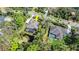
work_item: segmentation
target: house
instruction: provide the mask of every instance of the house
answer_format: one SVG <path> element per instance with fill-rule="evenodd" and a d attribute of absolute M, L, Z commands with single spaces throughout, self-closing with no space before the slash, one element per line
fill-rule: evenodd
<path fill-rule="evenodd" d="M 0 22 L 4 22 L 4 18 L 6 18 L 4 16 L 0 16 Z"/>
<path fill-rule="evenodd" d="M 6 16 L 0 16 L 0 24 L 4 22 L 10 22 L 14 19 L 8 16 L 4 17 Z M 1 25 L 0 26 L 0 36 L 1 36 L 5 33 L 1 32 L 4 31 L 6 29 L 7 29 L 7 27 L 4 29 L 2 28 L 5 26 Z M 6 30 L 9 34 L 10 31 L 9 30 Z M 8 31 L 9 31 L 9 32 L 8 32 Z"/>
<path fill-rule="evenodd" d="M 32 18 L 28 24 L 27 23 L 27 27 L 26 31 L 29 32 L 34 33 L 37 28 L 38 30 L 38 27 L 39 23 L 33 19 Z"/>
<path fill-rule="evenodd" d="M 3 29 L 0 29 L 0 35 L 1 37 L 3 34 L 1 31 Z"/>
<path fill-rule="evenodd" d="M 10 22 L 14 19 L 12 17 L 8 16 L 7 15 L 4 19 L 4 21 Z"/>
<path fill-rule="evenodd" d="M 0 16 L 0 22 L 10 22 L 14 19 L 9 16 L 5 16 L 7 17 L 3 16 Z"/>
<path fill-rule="evenodd" d="M 36 15 L 36 13 L 32 13 L 32 16 L 28 19 L 26 21 L 26 31 L 31 33 L 35 33 L 35 32 L 38 28 L 39 22 L 37 21 L 39 16 Z"/>
<path fill-rule="evenodd" d="M 64 35 L 65 35 L 66 29 L 63 28 L 58 26 L 54 26 L 56 27 L 50 27 L 49 34 L 49 38 L 52 38 L 50 39 L 54 38 L 59 39 L 63 39 Z"/>
<path fill-rule="evenodd" d="M 4 33 L 0 32 L 0 36 L 3 36 L 3 34 Z"/>

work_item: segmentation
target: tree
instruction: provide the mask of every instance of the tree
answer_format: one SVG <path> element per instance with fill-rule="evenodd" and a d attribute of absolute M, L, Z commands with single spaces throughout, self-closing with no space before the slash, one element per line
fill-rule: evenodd
<path fill-rule="evenodd" d="M 54 51 L 69 51 L 70 49 L 67 45 L 66 46 L 63 40 L 58 40 L 52 39 L 51 42 L 51 49 Z"/>
<path fill-rule="evenodd" d="M 25 19 L 25 18 L 22 13 L 17 13 L 14 18 L 15 18 L 16 24 L 18 27 L 22 27 L 24 23 Z"/>

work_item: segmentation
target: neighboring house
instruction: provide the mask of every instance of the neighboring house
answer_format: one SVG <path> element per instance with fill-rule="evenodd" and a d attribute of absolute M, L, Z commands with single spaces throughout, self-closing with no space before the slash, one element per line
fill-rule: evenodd
<path fill-rule="evenodd" d="M 4 18 L 6 18 L 4 16 L 0 16 L 0 23 L 4 22 Z M 1 36 L 4 34 L 1 32 L 2 30 L 0 25 L 0 36 Z"/>
<path fill-rule="evenodd" d="M 0 36 L 3 36 L 3 34 L 4 33 L 0 32 Z"/>
<path fill-rule="evenodd" d="M 2 28 L 1 30 L 0 28 L 0 36 L 3 36 L 3 33 L 1 32 Z"/>
<path fill-rule="evenodd" d="M 0 23 L 7 22 L 11 22 L 13 19 L 12 18 L 8 16 L 4 17 L 5 16 L 0 16 Z M 1 32 L 3 31 L 8 28 L 2 29 L 4 28 L 2 27 L 4 26 L 0 26 L 0 36 L 1 36 L 5 33 Z M 6 31 L 9 33 L 10 32 L 9 29 Z"/>
<path fill-rule="evenodd" d="M 49 33 L 49 38 L 52 38 L 50 39 L 54 38 L 59 39 L 63 39 L 64 34 L 65 36 L 66 29 L 65 29 L 61 27 L 57 26 L 53 28 L 53 27 L 50 28 Z"/>
<path fill-rule="evenodd" d="M 4 22 L 4 18 L 6 18 L 4 16 L 0 16 L 0 22 Z"/>
<path fill-rule="evenodd" d="M 10 22 L 14 19 L 12 17 L 6 16 L 4 19 L 4 21 Z"/>
<path fill-rule="evenodd" d="M 8 16 L 4 17 L 5 16 L 0 16 L 0 22 L 10 22 L 14 19 Z"/>

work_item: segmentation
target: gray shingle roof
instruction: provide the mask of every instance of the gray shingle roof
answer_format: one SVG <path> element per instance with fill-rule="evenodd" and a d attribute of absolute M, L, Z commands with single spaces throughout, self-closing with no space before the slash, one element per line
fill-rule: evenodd
<path fill-rule="evenodd" d="M 50 29 L 49 38 L 54 38 L 55 35 L 57 37 L 55 38 L 62 39 L 65 34 L 66 31 L 67 30 L 61 27 L 57 26 L 55 28 L 51 27 Z"/>
<path fill-rule="evenodd" d="M 37 29 L 38 28 L 38 24 L 40 23 L 37 22 L 33 20 L 35 19 L 33 19 L 27 24 L 27 28 Z"/>

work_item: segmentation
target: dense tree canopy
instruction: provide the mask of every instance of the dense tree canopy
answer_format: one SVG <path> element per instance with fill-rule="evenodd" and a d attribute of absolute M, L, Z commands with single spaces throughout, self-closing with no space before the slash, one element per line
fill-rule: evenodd
<path fill-rule="evenodd" d="M 64 29 L 68 28 L 67 27 L 67 24 L 64 24 L 66 23 L 61 21 L 68 20 L 72 21 L 72 17 L 71 12 L 75 12 L 76 13 L 75 17 L 76 15 L 76 21 L 78 21 L 79 19 L 79 8 L 74 8 L 76 7 L 71 8 L 67 7 L 69 8 L 65 7 L 67 8 L 62 7 L 64 8 L 60 7 L 62 8 L 53 8 L 39 7 L 35 8 L 29 7 L 31 8 L 27 7 L 29 8 L 17 7 L 18 8 L 14 7 L 16 8 L 8 8 L 7 13 L 6 12 L 5 16 L 9 16 L 13 18 L 13 19 L 15 19 L 10 22 L 6 22 L 0 23 L 1 24 L 0 27 L 2 30 L 0 32 L 3 33 L 3 37 L 0 33 L 0 45 L 1 43 L 0 48 L 2 50 L 6 50 L 17 51 L 21 51 L 19 50 L 24 51 L 66 51 L 79 50 L 79 35 L 78 31 L 79 29 L 75 28 L 77 27 L 72 27 L 71 33 L 67 35 L 64 35 L 62 39 L 53 38 L 49 38 L 49 29 L 52 25 L 53 29 L 55 25 L 55 27 L 58 26 Z M 26 22 L 28 18 L 33 19 L 34 19 L 35 22 L 40 22 L 39 23 L 38 28 L 36 29 L 31 29 L 34 30 L 36 31 L 34 33 L 30 33 L 26 31 L 27 29 L 28 24 L 26 24 Z M 40 20 L 36 21 L 35 21 L 36 17 L 35 19 L 36 15 L 40 16 L 39 17 L 38 19 Z M 48 10 L 48 13 L 45 19 L 45 11 Z M 5 15 L 0 11 L 0 15 L 3 16 Z M 35 13 L 33 17 L 31 17 L 34 11 Z M 5 46 L 7 47 L 9 48 L 5 48 Z M 2 49 L 1 47 L 2 45 Z M 8 11 L 9 10 L 11 11 Z M 8 45 L 5 45 L 6 44 Z M 4 48 L 6 49 L 3 49 Z"/>

